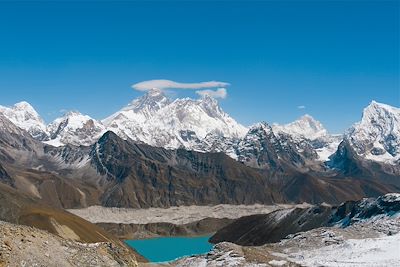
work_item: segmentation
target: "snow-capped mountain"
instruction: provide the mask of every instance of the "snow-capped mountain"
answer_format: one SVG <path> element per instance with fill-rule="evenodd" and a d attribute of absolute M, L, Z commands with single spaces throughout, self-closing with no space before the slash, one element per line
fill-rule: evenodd
<path fill-rule="evenodd" d="M 319 138 L 328 135 L 327 131 L 320 122 L 316 120 L 310 115 L 306 114 L 297 120 L 288 124 L 282 125 L 276 124 L 276 123 L 272 125 L 273 130 L 277 133 L 282 132 L 289 134 L 296 137 L 306 138 L 310 140 L 314 140 Z"/>
<path fill-rule="evenodd" d="M 366 107 L 363 112 L 361 121 L 357 123 L 346 132 L 345 139 L 350 145 L 357 155 L 369 160 L 394 164 L 398 164 L 400 160 L 400 109 L 395 107 L 373 101 Z"/>
<path fill-rule="evenodd" d="M 134 101 L 129 105 L 103 121 L 107 128 L 113 131 L 122 137 L 146 143 L 153 146 L 169 148 L 176 148 L 183 147 L 189 149 L 195 149 L 202 150 L 200 144 L 209 133 L 218 133 L 224 137 L 235 138 L 240 138 L 245 135 L 247 129 L 238 123 L 222 110 L 215 99 L 205 96 L 198 100 L 194 100 L 189 98 L 179 99 L 172 101 L 167 98 L 161 90 L 153 89 L 140 98 Z"/>
<path fill-rule="evenodd" d="M 255 124 L 251 127 L 243 139 L 238 143 L 236 151 L 238 160 L 244 162 L 250 166 L 255 167 L 273 166 L 276 165 L 277 156 L 276 154 L 277 146 L 279 146 L 279 142 L 273 132 L 271 127 L 267 123 L 263 122 Z"/>
<path fill-rule="evenodd" d="M 102 121 L 102 122 L 110 127 L 125 130 L 130 127 L 125 127 L 124 124 L 129 121 L 143 123 L 150 118 L 161 109 L 171 103 L 171 100 L 165 96 L 165 94 L 161 90 L 155 89 L 151 89 L 146 94 L 139 98 L 134 100 L 125 107 L 119 111 L 107 118 Z M 121 122 L 124 125 L 120 125 Z"/>
<path fill-rule="evenodd" d="M 248 129 L 237 122 L 222 110 L 215 99 L 207 95 L 197 99 L 186 98 L 171 100 L 161 90 L 153 89 L 101 122 L 78 112 L 70 112 L 46 126 L 42 119 L 28 102 L 20 102 L 11 107 L 0 106 L 0 112 L 15 125 L 25 130 L 36 139 L 55 146 L 70 145 L 92 145 L 109 129 L 122 138 L 169 149 L 183 148 L 203 152 L 222 152 L 237 160 L 244 162 L 252 166 L 272 166 L 282 159 L 300 166 L 309 163 L 330 161 L 334 153 L 337 163 L 345 143 L 347 151 L 354 155 L 371 161 L 396 164 L 400 161 L 400 109 L 373 101 L 363 112 L 362 120 L 349 129 L 344 136 L 329 134 L 322 124 L 309 115 L 305 115 L 293 122 L 285 125 L 258 123 Z M 342 149 L 337 147 L 342 141 Z M 335 169 L 337 164 L 332 163 Z"/>
<path fill-rule="evenodd" d="M 319 162 L 319 158 L 316 150 L 309 139 L 302 137 L 297 137 L 295 138 L 291 135 L 280 131 L 278 132 L 274 131 L 272 127 L 264 122 L 262 123 L 258 123 L 252 126 L 244 138 L 240 141 L 235 149 L 238 160 L 246 163 L 247 165 L 258 168 L 276 170 L 283 170 L 284 167 L 291 166 L 298 168 L 306 167 L 311 165 L 315 162 Z"/>
<path fill-rule="evenodd" d="M 18 103 L 11 107 L 0 106 L 0 112 L 8 119 L 17 126 L 25 130 L 33 136 L 36 139 L 43 141 L 48 139 L 48 134 L 45 123 L 33 107 L 27 102 L 23 101 Z"/>
<path fill-rule="evenodd" d="M 273 124 L 272 128 L 274 132 L 278 135 L 282 135 L 282 133 L 288 135 L 294 143 L 300 144 L 306 141 L 313 147 L 318 155 L 318 159 L 323 162 L 328 160 L 331 155 L 335 153 L 342 139 L 342 135 L 333 135 L 329 134 L 322 124 L 311 116 L 307 114 L 297 120 L 291 123 L 285 125 Z"/>
<path fill-rule="evenodd" d="M 44 142 L 54 146 L 60 146 L 68 144 L 77 145 L 90 145 L 97 141 L 106 130 L 105 126 L 101 123 L 90 117 L 74 111 L 66 113 L 62 118 L 58 118 L 48 125 L 47 129 L 50 136 L 50 140 Z"/>

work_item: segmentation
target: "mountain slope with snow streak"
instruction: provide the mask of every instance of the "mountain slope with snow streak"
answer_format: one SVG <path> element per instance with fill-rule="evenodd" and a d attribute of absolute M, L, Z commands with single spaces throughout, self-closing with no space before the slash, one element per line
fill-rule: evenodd
<path fill-rule="evenodd" d="M 67 113 L 62 117 L 55 120 L 49 124 L 47 128 L 50 135 L 50 140 L 45 142 L 46 143 L 55 146 L 60 146 L 68 144 L 79 146 L 79 145 L 83 145 L 87 146 L 92 144 L 106 132 L 106 128 L 103 124 L 88 116 L 82 114 L 78 112 L 73 111 Z"/>

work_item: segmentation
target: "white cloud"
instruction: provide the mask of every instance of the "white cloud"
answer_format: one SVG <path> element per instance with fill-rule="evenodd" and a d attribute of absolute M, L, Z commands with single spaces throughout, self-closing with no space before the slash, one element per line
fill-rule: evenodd
<path fill-rule="evenodd" d="M 227 90 L 224 88 L 218 88 L 218 89 L 214 91 L 215 90 L 204 90 L 196 91 L 197 94 L 201 96 L 209 95 L 210 96 L 214 98 L 220 98 L 225 99 L 227 96 Z"/>
<path fill-rule="evenodd" d="M 169 80 L 147 80 L 149 81 L 145 81 L 137 83 L 133 85 L 132 86 L 133 89 L 140 91 L 146 91 L 155 88 L 162 90 L 165 89 L 196 89 L 211 88 L 224 87 L 229 86 L 229 83 L 217 81 L 212 81 L 196 83 L 182 83 Z"/>
<path fill-rule="evenodd" d="M 296 107 L 299 109 L 305 109 L 306 107 L 307 106 L 301 105 Z"/>

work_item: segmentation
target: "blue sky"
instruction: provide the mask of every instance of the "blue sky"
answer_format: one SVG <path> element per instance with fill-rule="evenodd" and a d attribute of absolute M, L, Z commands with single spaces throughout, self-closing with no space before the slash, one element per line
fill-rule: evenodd
<path fill-rule="evenodd" d="M 74 109 L 100 119 L 116 111 L 142 93 L 131 89 L 132 84 L 151 79 L 167 79 L 182 82 L 224 81 L 231 84 L 227 89 L 228 97 L 220 101 L 223 108 L 241 123 L 247 125 L 260 121 L 287 123 L 307 112 L 318 119 L 332 132 L 341 132 L 360 118 L 362 110 L 372 99 L 400 107 L 399 54 L 399 1 L 304 1 L 230 2 L 195 1 L 119 2 L 42 2 L 0 2 L 0 104 L 9 105 L 22 100 L 30 101 L 47 122 L 61 115 L 60 111 Z M 197 97 L 193 90 L 178 90 L 174 95 Z"/>

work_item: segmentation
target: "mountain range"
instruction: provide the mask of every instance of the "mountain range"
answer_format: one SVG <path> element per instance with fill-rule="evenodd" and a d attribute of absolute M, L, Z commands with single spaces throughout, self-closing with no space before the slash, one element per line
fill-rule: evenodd
<path fill-rule="evenodd" d="M 11 107 L 0 106 L 0 112 L 17 126 L 27 131 L 33 138 L 54 146 L 75 145 L 82 145 L 87 146 L 93 144 L 108 130 L 112 131 L 125 140 L 129 139 L 133 141 L 167 149 L 183 148 L 203 152 L 223 152 L 235 159 L 239 158 L 256 134 L 263 135 L 260 131 L 271 131 L 279 139 L 290 139 L 297 147 L 296 151 L 301 152 L 303 146 L 309 145 L 314 153 L 315 160 L 326 161 L 336 152 L 340 143 L 344 141 L 350 144 L 354 149 L 356 154 L 370 160 L 394 164 L 398 164 L 400 157 L 400 146 L 399 127 L 400 109 L 372 101 L 370 105 L 364 109 L 361 121 L 353 125 L 342 135 L 333 135 L 328 133 L 321 123 L 309 115 L 305 115 L 291 123 L 284 125 L 261 123 L 246 127 L 237 122 L 220 108 L 217 101 L 206 94 L 198 100 L 188 98 L 171 100 L 160 90 L 152 89 L 142 96 L 134 100 L 125 107 L 103 120 L 99 121 L 75 111 L 71 111 L 47 125 L 31 105 L 26 102 L 20 102 Z"/>
<path fill-rule="evenodd" d="M 46 125 L 36 111 L 25 101 L 10 107 L 0 107 L 0 180 L 8 186 L 55 207 L 74 208 L 98 205 L 113 207 L 164 207 L 184 205 L 204 205 L 226 203 L 234 204 L 307 202 L 312 203 L 338 203 L 348 200 L 400 191 L 400 156 L 399 108 L 373 102 L 364 110 L 361 122 L 357 123 L 342 135 L 330 135 L 322 124 L 308 115 L 286 125 L 269 124 L 263 121 L 247 128 L 237 122 L 220 108 L 216 100 L 206 95 L 196 100 L 187 98 L 171 100 L 160 90 L 153 89 L 104 120 L 99 121 L 75 111 L 70 112 Z"/>

